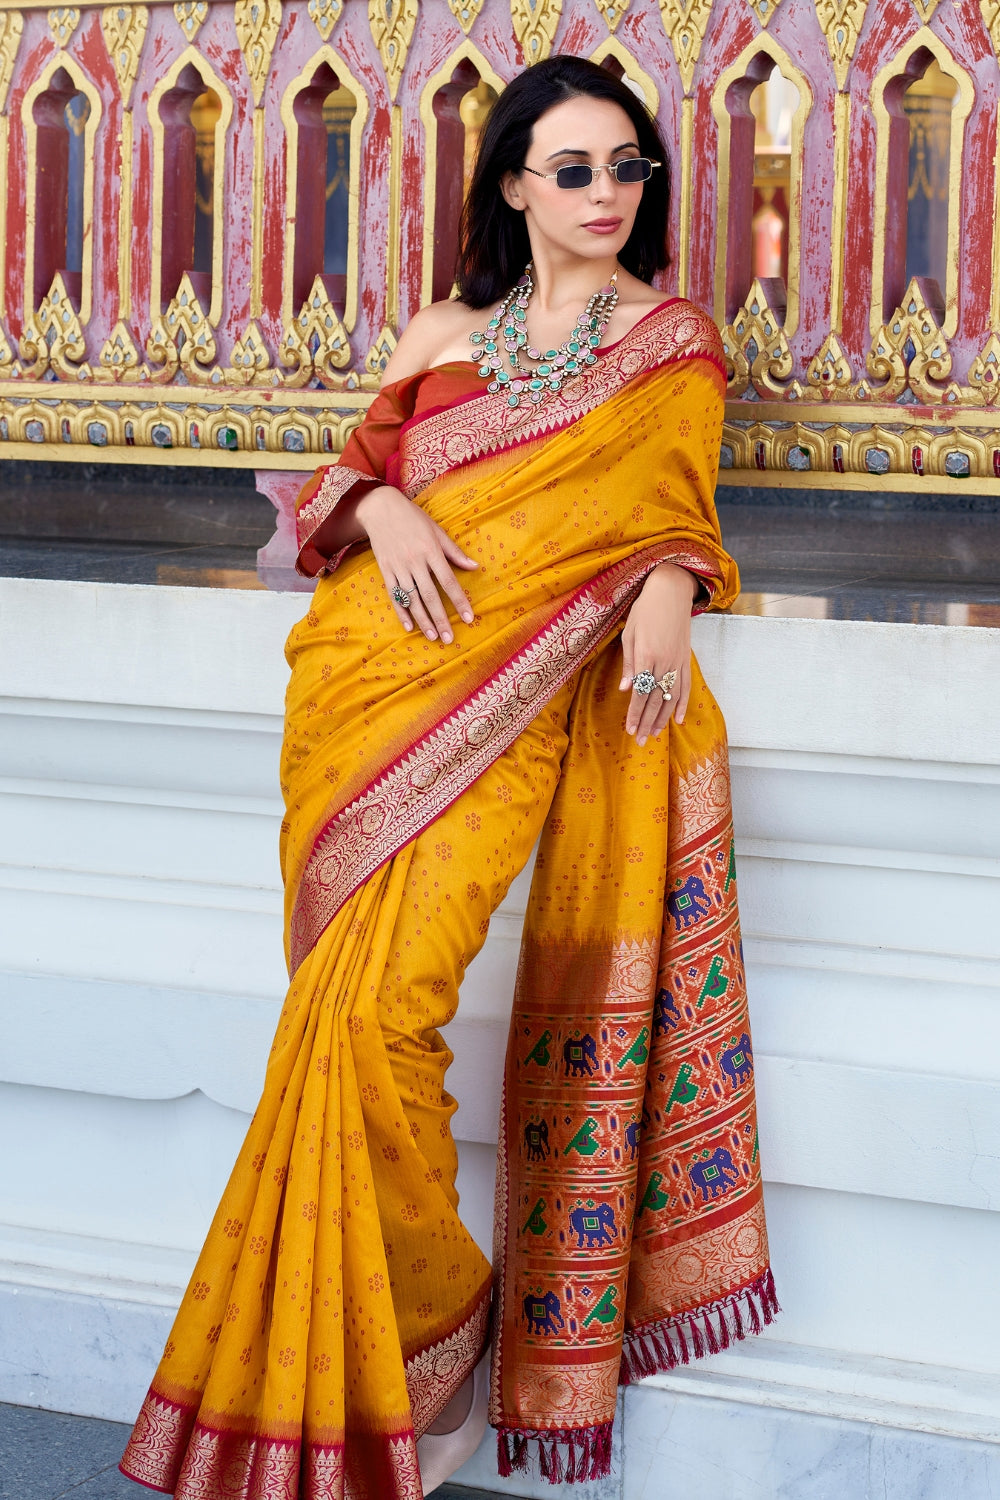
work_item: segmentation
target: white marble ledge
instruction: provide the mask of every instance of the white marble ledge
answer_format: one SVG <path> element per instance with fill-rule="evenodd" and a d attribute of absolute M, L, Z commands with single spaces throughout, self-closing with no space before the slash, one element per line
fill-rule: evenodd
<path fill-rule="evenodd" d="M 783 1343 L 767 1335 L 670 1373 L 652 1377 L 642 1384 L 660 1391 L 736 1401 L 751 1406 L 780 1408 L 849 1420 L 1000 1444 L 1000 1375 Z"/>

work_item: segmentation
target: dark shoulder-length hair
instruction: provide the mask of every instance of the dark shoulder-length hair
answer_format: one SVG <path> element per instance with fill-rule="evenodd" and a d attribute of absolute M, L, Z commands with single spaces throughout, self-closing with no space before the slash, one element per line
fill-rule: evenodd
<path fill-rule="evenodd" d="M 640 154 L 663 163 L 644 186 L 632 232 L 619 255 L 620 264 L 645 282 L 668 265 L 667 234 L 670 193 L 670 169 L 667 151 L 655 121 L 633 90 L 608 70 L 589 61 L 568 55 L 555 55 L 528 68 L 505 87 L 489 114 L 480 141 L 472 181 L 462 212 L 456 277 L 460 300 L 476 310 L 497 301 L 514 285 L 531 256 L 524 214 L 509 207 L 499 186 L 505 173 L 519 174 L 523 169 L 536 121 L 556 104 L 578 95 L 614 102 L 627 114 L 635 130 Z"/>

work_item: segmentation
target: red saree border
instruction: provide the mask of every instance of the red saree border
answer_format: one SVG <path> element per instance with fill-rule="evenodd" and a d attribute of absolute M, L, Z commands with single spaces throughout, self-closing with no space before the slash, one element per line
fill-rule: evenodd
<path fill-rule="evenodd" d="M 720 333 L 707 313 L 681 298 L 653 310 L 605 352 L 583 378 L 567 384 L 557 395 L 538 405 L 509 406 L 500 395 L 485 395 L 476 404 L 467 400 L 411 424 L 400 452 L 400 487 L 411 498 L 442 474 L 502 448 L 513 448 L 535 437 L 553 435 L 621 391 L 631 381 L 683 359 L 703 358 L 714 367 L 725 387 L 725 366 Z"/>
<path fill-rule="evenodd" d="M 315 1442 L 235 1431 L 198 1421 L 194 1408 L 149 1391 L 132 1436 L 118 1467 L 126 1477 L 149 1489 L 185 1500 L 296 1500 L 342 1500 L 346 1492 L 354 1500 L 423 1500 L 414 1428 L 387 1433 L 351 1432 L 352 1455 L 348 1456 L 345 1441 Z M 232 1475 L 241 1474 L 239 1489 L 233 1487 Z"/>
<path fill-rule="evenodd" d="M 405 1375 L 415 1433 L 419 1439 L 460 1388 L 482 1356 L 488 1342 L 492 1299 L 492 1282 L 490 1282 L 472 1310 L 451 1333 L 406 1360 Z"/>
<path fill-rule="evenodd" d="M 381 867 L 431 823 L 487 770 L 611 631 L 628 608 L 645 576 L 660 563 L 669 560 L 694 571 L 715 574 L 715 565 L 707 555 L 665 543 L 628 557 L 575 592 L 549 623 L 526 644 L 501 671 L 493 675 L 392 765 L 367 789 L 321 827 L 303 871 L 294 902 L 290 926 L 290 969 L 293 975 L 346 900 Z"/>

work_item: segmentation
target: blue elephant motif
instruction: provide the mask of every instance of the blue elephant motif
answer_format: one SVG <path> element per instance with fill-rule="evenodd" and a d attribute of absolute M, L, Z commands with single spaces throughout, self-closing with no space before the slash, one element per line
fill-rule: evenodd
<path fill-rule="evenodd" d="M 751 1039 L 748 1033 L 743 1032 L 738 1040 L 734 1037 L 730 1045 L 719 1054 L 719 1063 L 722 1071 L 735 1087 L 751 1078 L 754 1069 Z"/>
<path fill-rule="evenodd" d="M 634 1161 L 637 1156 L 642 1125 L 641 1119 L 636 1119 L 627 1126 L 625 1132 L 625 1142 L 630 1154 L 629 1159 Z"/>
<path fill-rule="evenodd" d="M 687 1170 L 692 1186 L 700 1189 L 703 1203 L 715 1198 L 720 1192 L 724 1195 L 740 1177 L 729 1151 L 719 1146 L 709 1157 L 697 1161 Z"/>
<path fill-rule="evenodd" d="M 544 1118 L 536 1122 L 529 1122 L 524 1128 L 524 1142 L 527 1159 L 531 1161 L 543 1160 L 549 1153 L 550 1149 L 548 1141 L 548 1126 Z"/>
<path fill-rule="evenodd" d="M 578 1238 L 578 1248 L 590 1248 L 611 1244 L 618 1234 L 612 1207 L 603 1203 L 596 1206 L 586 1205 L 574 1209 L 569 1216 L 572 1227 Z"/>
<path fill-rule="evenodd" d="M 675 924 L 675 931 L 679 931 L 698 921 L 711 909 L 712 903 L 706 892 L 704 884 L 698 876 L 691 875 L 679 888 L 667 895 L 666 904 Z"/>
<path fill-rule="evenodd" d="M 658 991 L 654 999 L 653 1016 L 653 1025 L 654 1035 L 659 1036 L 668 1034 L 671 1030 L 676 1029 L 681 1020 L 680 1011 L 668 990 L 664 988 Z"/>
<path fill-rule="evenodd" d="M 564 1043 L 563 1053 L 565 1064 L 565 1074 L 575 1076 L 588 1076 L 598 1070 L 596 1041 L 589 1033 L 579 1038 L 571 1038 Z"/>
<path fill-rule="evenodd" d="M 542 1295 L 529 1294 L 525 1297 L 523 1305 L 529 1333 L 550 1335 L 564 1326 L 564 1319 L 561 1313 L 560 1299 L 555 1292 L 550 1291 Z"/>

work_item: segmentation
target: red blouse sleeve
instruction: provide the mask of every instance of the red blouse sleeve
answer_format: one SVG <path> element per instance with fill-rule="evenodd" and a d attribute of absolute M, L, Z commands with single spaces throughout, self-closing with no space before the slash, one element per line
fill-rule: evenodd
<path fill-rule="evenodd" d="M 348 549 L 344 547 L 333 557 L 323 547 L 322 528 L 340 501 L 349 495 L 354 499 L 366 490 L 392 479 L 401 428 L 413 413 L 419 380 L 411 379 L 386 386 L 376 396 L 359 427 L 352 432 L 338 461 L 315 471 L 303 488 L 296 503 L 296 526 L 298 546 L 296 569 L 307 577 L 314 577 L 322 570 L 332 571 Z"/>

